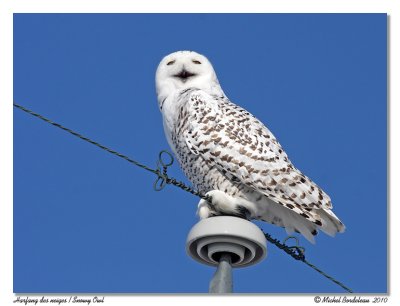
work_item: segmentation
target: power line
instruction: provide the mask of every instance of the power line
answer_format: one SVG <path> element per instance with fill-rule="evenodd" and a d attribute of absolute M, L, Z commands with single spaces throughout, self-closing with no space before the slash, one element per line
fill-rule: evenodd
<path fill-rule="evenodd" d="M 153 173 L 157 176 L 156 180 L 153 185 L 154 190 L 159 191 L 163 189 L 168 184 L 178 187 L 211 203 L 212 202 L 212 198 L 186 185 L 182 182 L 168 176 L 167 171 L 168 167 L 172 165 L 174 161 L 173 155 L 167 151 L 161 151 L 158 157 L 157 168 L 155 169 L 149 167 L 132 159 L 127 156 L 120 153 L 107 147 L 53 121 L 14 102 L 13 105 L 17 108 L 48 123 L 61 129 L 112 154 L 124 159 L 134 165 Z M 344 289 L 349 293 L 353 293 L 353 291 L 342 283 L 327 274 L 305 259 L 305 249 L 298 245 L 298 238 L 291 236 L 288 237 L 282 242 L 274 238 L 269 234 L 263 232 L 267 240 L 289 255 L 296 260 L 301 261 L 316 271 Z M 289 239 L 296 239 L 296 246 L 288 246 L 285 242 Z M 164 155 L 168 156 L 168 161 L 164 161 L 163 157 Z M 241 216 L 245 218 L 247 216 Z"/>
<path fill-rule="evenodd" d="M 164 188 L 166 184 L 171 184 L 176 186 L 184 190 L 202 198 L 206 200 L 212 200 L 207 196 L 202 194 L 188 187 L 182 182 L 176 180 L 176 179 L 168 177 L 166 172 L 168 167 L 173 164 L 173 157 L 169 152 L 165 151 L 161 151 L 159 154 L 159 159 L 157 169 L 153 169 L 132 159 L 127 156 L 122 154 L 103 145 L 86 137 L 47 118 L 24 107 L 18 104 L 14 103 L 14 107 L 18 108 L 29 114 L 34 116 L 71 134 L 104 150 L 119 157 L 124 159 L 134 165 L 153 173 L 157 175 L 157 178 L 153 186 L 156 191 L 160 191 Z M 163 162 L 163 154 L 167 154 L 171 160 L 168 162 Z"/>

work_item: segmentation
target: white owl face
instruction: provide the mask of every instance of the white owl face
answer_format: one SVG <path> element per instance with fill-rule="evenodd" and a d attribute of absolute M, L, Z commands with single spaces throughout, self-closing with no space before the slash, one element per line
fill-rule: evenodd
<path fill-rule="evenodd" d="M 198 88 L 206 91 L 210 91 L 210 88 L 220 87 L 213 68 L 207 58 L 202 55 L 192 51 L 177 51 L 164 57 L 157 68 L 156 77 L 156 86 L 159 103 L 170 95 L 187 88 Z"/>

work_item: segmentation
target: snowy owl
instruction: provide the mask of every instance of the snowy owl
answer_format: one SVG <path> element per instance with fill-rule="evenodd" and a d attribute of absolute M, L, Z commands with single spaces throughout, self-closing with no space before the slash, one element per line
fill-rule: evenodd
<path fill-rule="evenodd" d="M 164 57 L 157 68 L 156 75 L 156 88 L 159 107 L 162 113 L 164 128 L 167 139 L 185 174 L 197 190 L 210 196 L 211 202 L 200 200 L 197 212 L 201 219 L 219 215 L 231 215 L 260 220 L 285 228 L 288 233 L 299 232 L 312 243 L 319 229 L 332 236 L 345 230 L 345 226 L 331 210 L 332 206 L 330 198 L 326 193 L 292 164 L 276 139 L 266 126 L 246 110 L 231 102 L 223 92 L 211 63 L 204 56 L 192 51 L 178 51 Z"/>

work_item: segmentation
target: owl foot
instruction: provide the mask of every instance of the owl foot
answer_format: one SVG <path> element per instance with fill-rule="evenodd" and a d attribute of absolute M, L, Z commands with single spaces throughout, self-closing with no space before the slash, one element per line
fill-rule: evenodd
<path fill-rule="evenodd" d="M 246 200 L 239 198 L 234 198 L 223 192 L 218 190 L 212 190 L 205 194 L 211 199 L 211 203 L 206 200 L 202 199 L 199 201 L 197 213 L 201 219 L 203 219 L 218 215 L 226 215 L 235 216 L 247 219 L 251 219 L 254 205 L 250 202 Z"/>
<path fill-rule="evenodd" d="M 209 205 L 209 204 L 210 203 L 203 199 L 202 198 L 199 202 L 197 211 L 197 215 L 198 215 L 200 219 L 205 219 L 211 217 L 213 214 Z"/>

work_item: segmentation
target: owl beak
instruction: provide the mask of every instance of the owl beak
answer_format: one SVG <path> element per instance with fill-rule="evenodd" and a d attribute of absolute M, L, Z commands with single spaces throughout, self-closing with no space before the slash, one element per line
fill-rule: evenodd
<path fill-rule="evenodd" d="M 188 71 L 184 68 L 179 72 L 180 73 L 173 75 L 178 78 L 179 78 L 184 82 L 186 82 L 188 78 L 197 75 Z"/>

